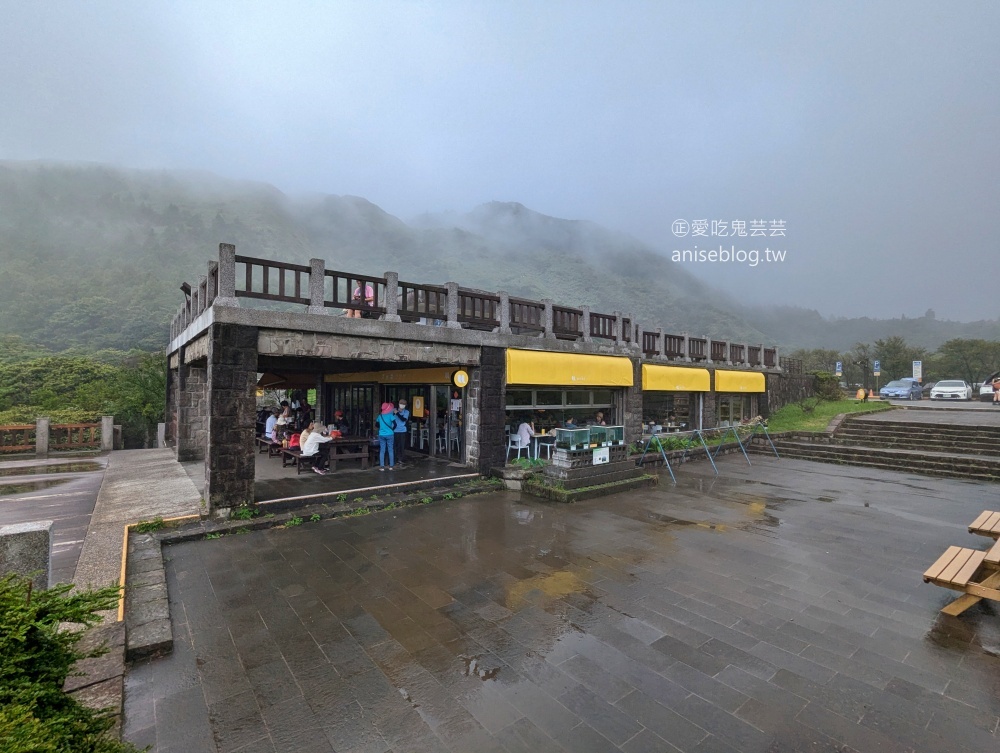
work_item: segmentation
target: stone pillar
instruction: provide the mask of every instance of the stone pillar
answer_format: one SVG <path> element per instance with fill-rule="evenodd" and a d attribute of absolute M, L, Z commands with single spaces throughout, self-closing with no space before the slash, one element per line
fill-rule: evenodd
<path fill-rule="evenodd" d="M 704 428 L 713 428 L 718 425 L 717 404 L 717 393 L 713 390 L 708 392 L 702 393 L 704 406 L 703 410 L 702 419 Z M 715 381 L 715 370 L 711 369 L 711 383 L 714 387 Z"/>
<path fill-rule="evenodd" d="M 709 364 L 714 363 L 712 356 L 712 340 L 711 336 L 704 336 L 705 341 L 706 357 L 704 363 Z"/>
<path fill-rule="evenodd" d="M 310 258 L 309 291 L 310 303 L 307 310 L 308 314 L 324 315 L 328 313 L 328 309 L 324 306 L 325 292 L 325 261 L 322 259 Z"/>
<path fill-rule="evenodd" d="M 102 416 L 101 421 L 101 444 L 100 448 L 102 452 L 114 450 L 114 420 L 112 416 Z"/>
<path fill-rule="evenodd" d="M 500 310 L 500 317 L 499 334 L 511 334 L 511 321 L 509 293 L 500 290 L 499 294 L 500 300 L 499 304 Z"/>
<path fill-rule="evenodd" d="M 398 314 L 399 300 L 399 281 L 397 272 L 386 272 L 384 276 L 386 281 L 384 302 L 385 312 L 383 319 L 385 321 L 401 322 L 401 318 Z M 456 307 L 457 305 L 457 290 L 456 292 Z"/>
<path fill-rule="evenodd" d="M 176 448 L 178 461 L 182 462 L 204 460 L 207 432 L 207 374 L 205 366 L 185 363 L 185 347 L 179 353 L 177 422 Z"/>
<path fill-rule="evenodd" d="M 612 312 L 615 319 L 614 336 L 614 341 L 616 344 L 620 344 L 624 342 L 623 322 L 623 314 L 619 311 Z"/>
<path fill-rule="evenodd" d="M 438 429 L 437 422 L 437 389 L 432 385 L 429 391 L 428 419 L 427 420 L 429 443 L 429 456 L 434 457 L 437 453 L 437 433 Z"/>
<path fill-rule="evenodd" d="M 681 336 L 683 339 L 681 360 L 687 362 L 691 362 L 689 336 L 687 332 L 683 332 Z"/>
<path fill-rule="evenodd" d="M 459 287 L 458 283 L 452 282 L 446 282 L 445 286 L 447 293 L 446 310 L 447 308 L 447 319 L 446 326 L 450 328 L 461 328 L 461 324 L 458 320 L 458 293 Z"/>
<path fill-rule="evenodd" d="M 219 291 L 213 305 L 234 306 L 240 306 L 236 294 L 235 280 L 236 272 L 236 250 L 234 244 L 220 243 L 219 248 L 219 264 L 218 269 Z"/>
<path fill-rule="evenodd" d="M 255 452 L 255 403 L 258 350 L 258 329 L 250 326 L 214 323 L 210 329 L 207 373 L 208 417 L 205 496 L 210 511 L 220 507 L 231 507 L 254 502 Z"/>
<path fill-rule="evenodd" d="M 157 433 L 156 448 L 163 448 L 167 446 L 166 441 L 166 424 L 162 422 L 157 424 Z"/>
<path fill-rule="evenodd" d="M 176 438 L 177 417 L 176 413 L 178 380 L 177 375 L 177 370 L 171 366 L 173 359 L 177 357 L 175 353 L 173 356 L 167 355 L 166 374 L 165 407 L 164 415 L 166 424 L 165 431 L 165 440 L 169 442 Z M 167 446 L 166 442 L 163 446 Z"/>
<path fill-rule="evenodd" d="M 658 327 L 655 329 L 656 337 L 656 355 L 662 358 L 665 354 L 665 349 L 663 332 L 662 327 Z"/>
<path fill-rule="evenodd" d="M 632 387 L 626 387 L 622 390 L 623 398 L 621 402 L 619 418 L 625 427 L 625 442 L 629 444 L 639 441 L 642 437 L 642 359 L 637 357 L 628 359 L 632 362 Z"/>
<path fill-rule="evenodd" d="M 591 331 L 591 312 L 589 307 L 585 306 L 581 308 L 582 313 L 581 320 L 582 336 L 583 342 L 592 342 Z"/>
<path fill-rule="evenodd" d="M 472 371 L 467 398 L 469 425 L 466 432 L 469 450 L 467 460 L 469 465 L 477 467 L 480 474 L 487 475 L 491 468 L 503 467 L 506 462 L 506 444 L 504 427 L 505 401 L 506 349 L 484 346 L 481 351 L 481 365 Z"/>
<path fill-rule="evenodd" d="M 555 338 L 554 327 L 554 314 L 553 310 L 554 302 L 552 299 L 542 299 L 541 303 L 544 305 L 543 318 L 543 337 L 553 339 Z"/>
<path fill-rule="evenodd" d="M 333 417 L 332 412 L 327 420 L 326 415 L 328 408 L 326 401 L 324 386 L 325 386 L 323 374 L 318 374 L 315 387 L 316 391 L 316 397 L 315 404 L 312 406 L 314 411 L 315 420 L 328 424 L 332 421 Z"/>
<path fill-rule="evenodd" d="M 53 520 L 26 523 L 13 524 L 0 527 L 0 577 L 13 574 L 31 578 L 33 591 L 48 589 L 51 555 Z"/>
<path fill-rule="evenodd" d="M 725 343 L 725 363 L 728 365 L 732 365 L 731 341 L 726 340 Z"/>
<path fill-rule="evenodd" d="M 51 423 L 50 418 L 46 417 L 40 417 L 36 419 L 35 446 L 35 454 L 39 457 L 47 457 L 49 449 L 50 429 Z"/>
<path fill-rule="evenodd" d="M 780 355 L 779 348 L 775 345 L 774 352 L 774 359 L 775 369 L 781 371 L 780 359 Z"/>

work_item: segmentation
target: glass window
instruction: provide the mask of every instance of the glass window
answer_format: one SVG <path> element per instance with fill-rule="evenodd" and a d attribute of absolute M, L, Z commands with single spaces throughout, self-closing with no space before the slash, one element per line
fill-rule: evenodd
<path fill-rule="evenodd" d="M 533 394 L 531 390 L 509 390 L 506 394 L 506 402 L 509 407 L 523 406 L 530 407 L 533 403 Z"/>
<path fill-rule="evenodd" d="M 536 393 L 535 404 L 539 406 L 563 406 L 563 394 L 561 390 L 538 390 Z"/>
<path fill-rule="evenodd" d="M 591 390 L 566 390 L 566 405 L 591 405 Z"/>
<path fill-rule="evenodd" d="M 612 390 L 609 389 L 593 390 L 593 406 L 607 407 L 612 404 Z"/>

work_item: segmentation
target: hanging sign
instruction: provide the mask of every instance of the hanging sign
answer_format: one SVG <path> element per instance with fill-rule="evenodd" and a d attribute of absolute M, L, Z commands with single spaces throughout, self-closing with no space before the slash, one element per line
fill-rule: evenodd
<path fill-rule="evenodd" d="M 460 388 L 463 388 L 467 386 L 469 381 L 469 374 L 464 370 L 459 370 L 454 373 L 452 380 L 454 385 Z"/>

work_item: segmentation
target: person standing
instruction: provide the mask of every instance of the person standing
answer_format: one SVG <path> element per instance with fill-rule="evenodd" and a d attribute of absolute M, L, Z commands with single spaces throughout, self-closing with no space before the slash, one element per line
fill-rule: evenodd
<path fill-rule="evenodd" d="M 998 376 L 993 379 L 992 383 L 993 393 L 993 407 L 1000 405 L 1000 376 Z"/>
<path fill-rule="evenodd" d="M 407 408 L 407 401 L 401 398 L 398 402 L 398 408 L 395 413 L 394 442 L 395 460 L 397 465 L 402 465 L 404 461 L 406 436 L 409 429 L 410 412 Z"/>
<path fill-rule="evenodd" d="M 385 470 L 385 455 L 388 450 L 390 469 L 394 468 L 395 463 L 394 450 L 395 409 L 391 402 L 382 403 L 380 415 L 377 420 L 379 445 L 380 472 Z"/>
<path fill-rule="evenodd" d="M 356 309 L 349 309 L 346 315 L 350 318 L 371 318 L 373 313 L 369 310 L 374 306 L 374 290 L 372 286 L 361 280 L 356 280 L 356 287 L 353 292 L 352 297 L 352 302 L 362 308 Z"/>

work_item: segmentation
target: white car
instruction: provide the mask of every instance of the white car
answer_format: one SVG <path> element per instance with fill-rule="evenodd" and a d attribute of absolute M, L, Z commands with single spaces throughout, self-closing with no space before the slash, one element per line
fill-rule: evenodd
<path fill-rule="evenodd" d="M 933 400 L 938 399 L 961 400 L 971 400 L 973 391 L 971 385 L 961 380 L 946 380 L 937 382 L 931 390 L 930 397 Z"/>

